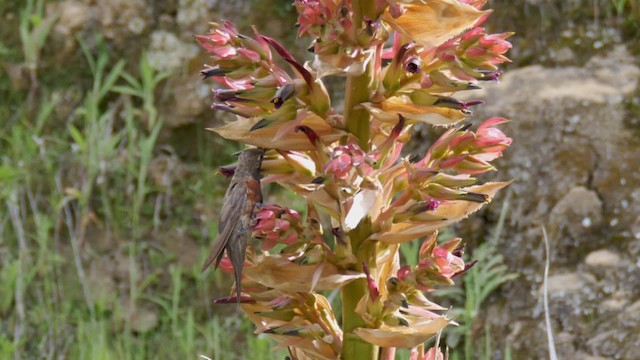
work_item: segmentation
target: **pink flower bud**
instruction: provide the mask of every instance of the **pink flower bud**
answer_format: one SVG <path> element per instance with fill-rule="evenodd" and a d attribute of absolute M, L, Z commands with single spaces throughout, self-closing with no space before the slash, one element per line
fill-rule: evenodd
<path fill-rule="evenodd" d="M 476 139 L 473 143 L 473 146 L 478 150 L 475 152 L 481 152 L 486 154 L 491 153 L 497 155 L 493 158 L 499 157 L 504 150 L 512 143 L 512 139 L 506 136 L 502 131 L 495 127 L 495 126 L 509 121 L 506 118 L 495 117 L 487 120 L 482 124 L 481 124 L 476 132 Z"/>
<path fill-rule="evenodd" d="M 399 17 L 405 13 L 406 9 L 400 6 L 400 4 L 395 2 L 389 2 L 389 8 L 390 14 L 394 19 Z"/>
<path fill-rule="evenodd" d="M 254 51 L 241 48 L 239 48 L 238 50 L 237 48 L 237 52 L 241 57 L 245 58 L 246 62 L 251 63 L 256 63 L 260 61 L 261 59 L 260 54 Z"/>
<path fill-rule="evenodd" d="M 404 281 L 411 273 L 411 267 L 409 266 L 402 266 L 397 272 L 397 278 L 402 281 Z"/>
<path fill-rule="evenodd" d="M 264 205 L 254 217 L 256 222 L 253 228 L 254 236 L 263 239 L 262 250 L 269 250 L 279 243 L 290 245 L 296 242 L 299 238 L 299 234 L 302 230 L 300 223 L 300 215 L 294 210 L 281 207 L 277 205 Z"/>
<path fill-rule="evenodd" d="M 486 55 L 488 50 L 482 47 L 476 47 L 478 46 L 474 47 L 473 47 L 467 50 L 466 54 L 467 56 L 472 58 L 475 57 L 482 57 Z"/>
<path fill-rule="evenodd" d="M 484 34 L 485 29 L 481 27 L 475 27 L 461 36 L 461 39 L 463 42 L 468 41 L 474 41 L 474 42 Z"/>
<path fill-rule="evenodd" d="M 460 153 L 465 150 L 467 146 L 474 142 L 476 138 L 473 133 L 469 132 L 457 132 L 449 144 L 449 147 L 456 153 Z"/>
<path fill-rule="evenodd" d="M 436 347 L 431 347 L 426 353 L 423 359 L 424 360 L 445 360 L 444 355 L 440 350 L 440 349 Z"/>
<path fill-rule="evenodd" d="M 369 156 L 355 144 L 351 142 L 351 144 L 335 147 L 332 153 L 330 161 L 327 164 L 324 169 L 325 173 L 331 174 L 335 180 L 345 180 L 352 174 L 351 170 L 361 166 L 362 169 L 365 175 L 372 170 L 368 160 Z"/>
<path fill-rule="evenodd" d="M 323 6 L 319 0 L 295 0 L 294 5 L 298 12 L 298 23 L 299 27 L 298 32 L 298 37 L 310 32 L 312 27 L 324 24 L 331 16 L 330 9 L 325 6 Z"/>
<path fill-rule="evenodd" d="M 424 252 L 425 249 L 421 249 L 420 256 L 420 261 L 417 267 L 418 276 L 417 277 L 418 284 L 426 288 L 439 283 L 452 283 L 451 278 L 465 269 L 465 264 L 461 257 L 454 254 L 455 248 L 460 242 L 461 238 L 454 238 L 448 242 Z"/>
<path fill-rule="evenodd" d="M 334 177 L 342 180 L 346 179 L 349 174 L 349 172 L 353 166 L 353 162 L 351 157 L 347 154 L 340 154 L 335 157 L 325 168 L 325 172 L 332 173 Z"/>
<path fill-rule="evenodd" d="M 222 271 L 226 273 L 232 274 L 234 273 L 233 266 L 233 265 L 230 259 L 226 256 L 224 257 L 223 257 L 218 266 Z"/>
<path fill-rule="evenodd" d="M 486 35 L 479 39 L 479 44 L 488 49 L 494 54 L 502 54 L 509 50 L 513 46 L 509 42 L 504 39 L 510 36 L 510 33 L 504 33 L 502 34 L 494 34 Z"/>
<path fill-rule="evenodd" d="M 464 270 L 464 264 L 463 260 L 459 257 L 455 256 L 449 251 L 441 247 L 436 247 L 433 253 L 433 257 L 435 264 L 438 268 L 441 275 L 449 278 L 458 272 Z"/>
<path fill-rule="evenodd" d="M 468 157 L 465 155 L 457 155 L 459 156 L 455 156 L 447 158 L 440 162 L 439 165 L 440 168 L 443 169 L 451 168 L 457 165 L 461 162 L 463 161 Z"/>
<path fill-rule="evenodd" d="M 453 167 L 456 171 L 462 174 L 475 175 L 495 170 L 495 168 L 488 161 L 495 159 L 494 155 L 498 153 L 486 153 L 488 154 L 469 155 L 465 156 L 463 160 L 455 164 Z M 487 160 L 481 158 L 486 156 Z"/>
<path fill-rule="evenodd" d="M 369 292 L 370 299 L 373 301 L 377 300 L 380 294 L 379 295 L 379 290 L 377 285 L 370 272 L 368 267 L 366 263 L 363 262 L 363 270 L 366 275 L 367 280 L 367 284 Z"/>

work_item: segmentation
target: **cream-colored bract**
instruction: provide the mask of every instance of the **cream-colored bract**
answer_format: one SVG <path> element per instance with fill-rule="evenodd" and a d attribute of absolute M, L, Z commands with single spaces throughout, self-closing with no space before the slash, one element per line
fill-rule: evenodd
<path fill-rule="evenodd" d="M 407 36 L 422 45 L 429 48 L 438 46 L 473 26 L 481 17 L 489 13 L 491 11 L 482 11 L 456 0 L 431 0 L 427 1 L 414 1 L 410 2 L 396 1 L 401 4 L 405 11 L 400 17 L 393 18 L 388 10 L 386 11 L 383 19 L 395 30 Z"/>
<path fill-rule="evenodd" d="M 288 133 L 283 136 L 278 136 L 278 132 L 283 126 L 287 126 L 287 123 L 262 128 L 251 131 L 251 128 L 261 120 L 258 118 L 244 118 L 238 116 L 237 120 L 218 128 L 208 129 L 217 133 L 224 138 L 255 146 L 269 149 L 292 150 L 298 151 L 313 150 L 314 147 L 303 133 L 297 132 L 293 129 Z M 307 126 L 313 130 L 321 139 L 324 143 L 329 144 L 335 142 L 341 137 L 345 135 L 345 133 L 333 127 L 318 116 L 312 113 L 308 113 L 307 116 L 298 124 Z"/>
<path fill-rule="evenodd" d="M 459 200 L 441 204 L 437 209 L 433 211 L 434 221 L 419 222 L 415 221 L 409 221 L 392 224 L 388 230 L 373 234 L 368 240 L 377 240 L 392 244 L 407 242 L 430 234 L 437 230 L 445 227 L 461 220 L 478 210 L 485 204 L 481 203 Z M 501 189 L 512 183 L 510 182 L 490 182 L 482 185 L 469 187 L 464 189 L 473 192 L 487 195 L 491 198 Z"/>
<path fill-rule="evenodd" d="M 383 325 L 379 328 L 375 329 L 367 328 L 358 328 L 354 330 L 354 333 L 367 342 L 382 347 L 390 347 L 411 348 L 420 345 L 435 335 L 451 323 L 446 317 L 442 316 L 434 319 L 422 319 L 412 323 L 407 326 L 393 326 Z"/>

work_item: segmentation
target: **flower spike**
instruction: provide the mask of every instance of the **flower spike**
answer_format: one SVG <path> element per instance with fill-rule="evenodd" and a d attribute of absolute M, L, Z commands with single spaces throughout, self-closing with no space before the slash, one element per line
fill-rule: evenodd
<path fill-rule="evenodd" d="M 432 290 L 450 284 L 476 263 L 462 259 L 462 239 L 437 242 L 439 230 L 455 223 L 484 207 L 509 182 L 483 183 L 474 175 L 496 170 L 494 163 L 513 142 L 504 131 L 506 119 L 493 117 L 474 128 L 467 119 L 482 101 L 461 99 L 456 92 L 478 88 L 483 81 L 497 81 L 500 75 L 499 65 L 510 60 L 506 57 L 512 33 L 490 34 L 481 26 L 491 11 L 484 10 L 485 0 L 294 0 L 299 37 L 309 36 L 313 61 L 300 62 L 279 42 L 256 31 L 244 36 L 228 20 L 212 24 L 209 33 L 194 37 L 211 59 L 200 75 L 214 84 L 212 108 L 233 114 L 227 123 L 212 130 L 225 138 L 268 150 L 252 174 L 252 188 L 240 189 L 238 166 L 222 166 L 218 172 L 231 177 L 229 186 L 241 208 L 249 197 L 258 204 L 242 214 L 244 223 L 234 234 L 245 256 L 231 260 L 220 253 L 220 270 L 236 275 L 236 295 L 220 299 L 216 303 L 237 302 L 256 327 L 256 333 L 267 335 L 297 359 L 364 359 L 365 354 L 379 354 L 375 347 L 382 347 L 388 356 L 397 347 L 411 348 L 414 360 L 443 360 L 438 341 L 428 350 L 422 345 L 453 323 L 446 315 L 446 309 L 430 301 Z M 447 128 L 423 153 L 401 157 L 404 145 L 409 142 L 416 124 Z M 302 200 L 286 204 L 264 204 L 252 194 L 267 183 L 276 183 Z M 346 77 L 342 109 L 333 109 L 325 78 L 333 75 Z M 421 245 L 412 265 L 404 264 L 399 252 L 400 244 L 415 241 Z M 320 293 L 325 291 L 342 296 L 342 322 L 338 323 L 329 300 Z M 232 219 L 240 214 L 226 199 L 223 219 Z M 237 263 L 243 263 L 241 275 L 235 271 Z"/>

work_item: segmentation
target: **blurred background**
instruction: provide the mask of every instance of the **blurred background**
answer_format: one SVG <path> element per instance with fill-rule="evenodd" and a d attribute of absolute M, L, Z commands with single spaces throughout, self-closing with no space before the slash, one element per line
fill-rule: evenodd
<path fill-rule="evenodd" d="M 227 180 L 216 174 L 218 166 L 234 162 L 231 154 L 241 148 L 203 129 L 222 124 L 224 117 L 210 109 L 210 87 L 197 74 L 207 59 L 196 45 L 192 35 L 206 33 L 209 21 L 225 18 L 234 21 L 245 34 L 254 23 L 261 32 L 287 43 L 299 59 L 306 57 L 307 39 L 295 40 L 295 15 L 289 0 L 0 0 L 0 319 L 0 359 L 195 359 L 201 354 L 212 359 L 284 359 L 285 351 L 272 351 L 268 339 L 252 335 L 253 328 L 235 305 L 214 305 L 211 299 L 228 294 L 232 279 L 219 273 L 198 271 L 213 239 Z M 445 336 L 455 359 L 537 359 L 547 357 L 542 291 L 545 256 L 541 227 L 546 226 L 550 245 L 549 308 L 558 356 L 564 359 L 640 359 L 640 67 L 640 0 L 504 0 L 488 2 L 494 12 L 486 26 L 493 32 L 515 31 L 511 59 L 500 82 L 468 95 L 486 101 L 473 118 L 504 116 L 513 120 L 503 128 L 515 141 L 497 165 L 502 171 L 485 179 L 515 181 L 486 209 L 448 231 L 468 242 L 468 258 L 480 261 L 454 288 L 433 295 L 455 308 L 459 326 Z M 428 128 L 418 129 L 410 151 L 424 151 L 433 134 Z M 416 244 L 401 249 L 407 263 L 415 262 Z M 290 195 L 271 188 L 270 196 L 288 200 Z M 331 94 L 339 103 L 340 93 Z"/>

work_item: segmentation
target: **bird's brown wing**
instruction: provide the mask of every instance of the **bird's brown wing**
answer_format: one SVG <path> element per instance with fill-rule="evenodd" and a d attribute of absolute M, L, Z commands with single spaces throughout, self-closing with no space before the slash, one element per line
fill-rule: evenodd
<path fill-rule="evenodd" d="M 221 212 L 219 220 L 218 233 L 213 249 L 203 265 L 201 271 L 205 270 L 215 261 L 215 267 L 217 268 L 223 256 L 224 249 L 231 238 L 234 234 L 236 227 L 239 226 L 240 218 L 247 200 L 247 193 L 246 186 L 243 186 L 237 182 L 232 181 L 224 199 L 224 203 Z"/>

